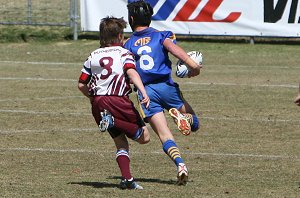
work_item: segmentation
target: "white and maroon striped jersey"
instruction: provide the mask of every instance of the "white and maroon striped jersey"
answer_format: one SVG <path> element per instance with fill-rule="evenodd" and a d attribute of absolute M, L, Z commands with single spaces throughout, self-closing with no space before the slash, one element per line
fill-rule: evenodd
<path fill-rule="evenodd" d="M 108 47 L 100 48 L 92 52 L 85 62 L 81 71 L 85 73 L 91 77 L 89 84 L 89 93 L 91 96 L 100 95 L 110 95 L 121 96 L 128 95 L 132 91 L 130 86 L 129 79 L 127 79 L 125 73 L 127 69 L 131 68 L 135 68 L 135 62 L 133 54 L 129 51 L 120 46 L 112 46 Z"/>

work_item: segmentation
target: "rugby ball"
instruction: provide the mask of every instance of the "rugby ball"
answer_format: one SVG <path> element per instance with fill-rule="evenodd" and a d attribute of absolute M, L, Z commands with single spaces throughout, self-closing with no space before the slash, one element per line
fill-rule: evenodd
<path fill-rule="evenodd" d="M 182 60 L 178 60 L 178 62 L 176 64 L 176 73 L 175 73 L 177 77 L 182 78 L 187 78 L 188 76 L 189 70 L 188 68 Z M 191 51 L 187 53 L 196 63 L 202 64 L 203 62 L 203 56 L 201 52 L 197 51 Z"/>

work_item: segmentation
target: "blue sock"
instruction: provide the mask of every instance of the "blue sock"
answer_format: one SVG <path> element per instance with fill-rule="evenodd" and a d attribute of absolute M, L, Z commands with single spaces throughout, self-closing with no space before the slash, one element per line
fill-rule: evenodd
<path fill-rule="evenodd" d="M 193 132 L 198 130 L 199 128 L 199 121 L 198 117 L 194 114 L 192 114 L 193 122 L 193 124 L 191 126 L 191 131 L 193 131 Z"/>
<path fill-rule="evenodd" d="M 178 148 L 176 144 L 173 140 L 167 140 L 167 141 L 163 143 L 163 149 L 166 154 L 173 160 L 177 167 L 179 164 L 180 163 L 184 163 L 183 159 L 182 159 Z"/>

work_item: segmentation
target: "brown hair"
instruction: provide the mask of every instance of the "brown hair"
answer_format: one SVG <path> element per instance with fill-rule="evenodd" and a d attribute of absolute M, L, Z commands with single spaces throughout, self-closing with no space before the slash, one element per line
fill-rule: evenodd
<path fill-rule="evenodd" d="M 100 43 L 101 47 L 110 46 L 108 45 L 120 42 L 119 39 L 119 34 L 123 34 L 124 28 L 126 28 L 127 24 L 123 17 L 121 18 L 110 17 L 106 17 L 101 20 L 99 28 L 100 34 Z"/>

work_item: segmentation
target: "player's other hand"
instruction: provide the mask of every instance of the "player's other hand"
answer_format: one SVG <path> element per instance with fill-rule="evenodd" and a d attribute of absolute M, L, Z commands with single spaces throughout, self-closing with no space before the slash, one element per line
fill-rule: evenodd
<path fill-rule="evenodd" d="M 191 77 L 198 76 L 200 74 L 200 70 L 202 67 L 202 65 L 199 65 L 195 68 L 191 68 L 188 74 L 189 79 Z"/>
<path fill-rule="evenodd" d="M 149 108 L 150 103 L 150 99 L 147 94 L 144 94 L 143 97 L 142 101 L 141 99 L 141 104 L 144 104 L 147 109 Z"/>

